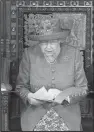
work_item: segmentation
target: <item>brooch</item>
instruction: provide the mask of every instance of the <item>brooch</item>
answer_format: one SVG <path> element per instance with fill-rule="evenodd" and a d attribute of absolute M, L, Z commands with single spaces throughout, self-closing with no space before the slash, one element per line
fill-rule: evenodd
<path fill-rule="evenodd" d="M 64 56 L 64 61 L 68 61 L 69 60 L 69 56 Z"/>

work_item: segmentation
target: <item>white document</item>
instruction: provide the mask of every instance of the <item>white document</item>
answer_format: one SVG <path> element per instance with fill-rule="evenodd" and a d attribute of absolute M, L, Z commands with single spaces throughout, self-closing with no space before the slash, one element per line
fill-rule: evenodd
<path fill-rule="evenodd" d="M 38 90 L 38 91 L 33 94 L 32 93 L 32 98 L 38 99 L 38 100 L 51 101 L 58 95 L 61 91 L 57 89 L 49 89 L 48 92 L 44 86 L 43 87 Z"/>

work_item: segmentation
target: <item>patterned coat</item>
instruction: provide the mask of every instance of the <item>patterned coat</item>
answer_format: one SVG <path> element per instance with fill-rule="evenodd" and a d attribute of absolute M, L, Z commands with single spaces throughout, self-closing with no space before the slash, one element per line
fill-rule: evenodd
<path fill-rule="evenodd" d="M 28 93 L 31 92 L 33 93 L 40 89 L 43 86 L 45 86 L 47 90 L 51 88 L 56 88 L 65 92 L 62 93 L 66 94 L 66 96 L 70 95 L 70 100 L 71 98 L 70 104 L 66 106 L 62 105 L 58 105 L 54 106 L 54 110 L 62 117 L 68 126 L 71 130 L 79 131 L 80 130 L 81 120 L 81 116 L 79 102 L 86 94 L 87 88 L 87 81 L 83 67 L 83 61 L 81 57 L 80 52 L 79 50 L 71 46 L 64 44 L 62 44 L 60 54 L 58 55 L 56 63 L 52 64 L 47 63 L 39 45 L 34 46 L 27 49 L 25 49 L 22 60 L 20 64 L 19 70 L 19 74 L 17 80 L 16 90 L 23 101 L 25 105 L 24 104 L 24 108 L 21 108 L 21 126 L 23 131 L 27 131 L 25 130 L 31 131 L 33 130 L 35 126 L 50 108 L 48 103 L 45 107 L 44 105 L 40 105 L 39 107 L 31 106 L 28 104 L 27 97 Z"/>

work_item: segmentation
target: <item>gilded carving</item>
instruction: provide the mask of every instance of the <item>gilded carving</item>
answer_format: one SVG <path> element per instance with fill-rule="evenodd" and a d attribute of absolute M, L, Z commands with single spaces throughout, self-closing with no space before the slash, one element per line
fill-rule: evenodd
<path fill-rule="evenodd" d="M 43 12 L 41 13 L 50 12 L 56 12 L 59 14 L 58 17 L 65 15 L 65 20 L 69 17 L 64 14 L 72 13 L 70 14 L 72 15 L 68 14 L 74 18 L 74 25 L 72 31 L 72 36 L 75 41 L 74 45 L 72 46 L 77 46 L 81 47 L 82 53 L 84 49 L 85 61 L 84 59 L 85 65 L 85 69 L 87 77 L 89 78 L 88 76 L 90 73 L 90 68 L 93 62 L 93 41 L 91 36 L 93 36 L 92 31 L 93 25 L 91 25 L 92 21 L 93 15 L 92 16 L 93 5 L 92 1 L 88 1 L 81 0 L 83 1 L 78 0 L 74 1 L 64 0 L 52 0 L 48 1 L 44 0 L 22 0 L 24 1 L 14 0 L 6 0 L 6 2 L 2 0 L 0 0 L 0 9 L 1 19 L 1 25 L 0 38 L 1 36 L 0 44 L 1 44 L 0 48 L 2 56 L 3 56 L 4 52 L 6 52 L 6 57 L 11 59 L 10 60 L 16 61 L 14 60 L 20 58 L 21 60 L 23 49 L 23 47 L 30 45 L 31 41 L 32 40 L 28 40 L 27 35 L 28 29 L 27 31 L 28 24 L 28 20 L 31 24 L 31 18 L 30 20 L 29 16 L 31 12 L 37 13 L 35 12 Z M 8 112 L 8 94 L 2 93 L 2 113 L 3 113 L 2 117 L 4 117 L 5 123 L 4 125 L 3 123 L 3 130 L 8 130 L 8 116 L 7 118 Z M 94 116 L 92 114 L 92 103 L 90 100 L 86 102 L 83 108 L 83 104 L 82 106 L 82 116 L 85 117 L 90 117 Z M 3 7 L 4 5 L 2 4 L 6 4 L 7 2 L 7 8 L 4 12 Z M 15 65 L 14 71 L 16 71 L 18 67 L 18 63 L 17 66 Z M 13 82 L 15 85 L 15 78 L 16 78 L 14 74 Z M 90 81 L 89 84 L 90 90 L 92 90 L 91 87 Z M 5 22 L 3 18 L 5 16 L 6 16 L 6 20 Z M 5 50 L 4 48 L 4 44 L 6 44 Z M 6 28 L 4 28 L 4 25 L 6 25 Z M 65 58 L 66 62 L 68 58 Z M 19 111 L 15 112 L 19 114 Z M 7 36 L 4 34 L 7 33 Z M 80 45 L 77 44 L 80 43 Z M 83 32 L 82 30 L 83 27 Z"/>
<path fill-rule="evenodd" d="M 38 0 L 36 1 L 33 0 L 28 2 L 24 0 L 25 1 L 16 1 L 16 6 L 19 7 L 23 7 L 28 6 L 26 7 L 39 6 L 67 6 L 65 7 L 70 6 L 72 7 L 77 6 L 92 6 L 92 1 L 83 1 L 81 2 L 77 0 L 78 1 L 70 1 L 66 0 L 62 1 L 56 0 L 58 1 L 53 0 L 55 1 L 49 0 L 51 1 L 46 1 L 44 0 L 42 4 L 41 1 Z"/>

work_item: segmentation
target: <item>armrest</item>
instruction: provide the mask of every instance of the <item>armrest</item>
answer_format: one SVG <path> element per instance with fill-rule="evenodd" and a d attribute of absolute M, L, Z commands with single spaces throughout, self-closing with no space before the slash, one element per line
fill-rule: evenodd
<path fill-rule="evenodd" d="M 12 90 L 12 86 L 9 84 L 1 83 L 1 92 L 10 92 Z"/>
<path fill-rule="evenodd" d="M 2 116 L 2 120 L 1 118 L 2 122 L 2 131 L 9 131 L 9 122 L 10 124 L 9 118 L 9 114 L 10 110 L 9 106 L 10 98 L 10 92 L 12 89 L 11 85 L 10 85 L 6 83 L 1 83 L 1 95 L 2 99 L 1 104 L 2 111 L 1 109 L 2 114 L 1 112 Z"/>

